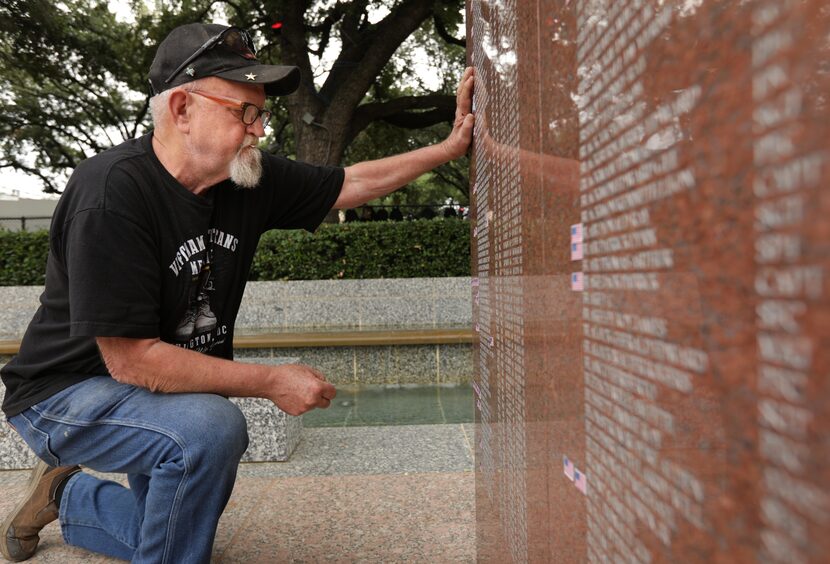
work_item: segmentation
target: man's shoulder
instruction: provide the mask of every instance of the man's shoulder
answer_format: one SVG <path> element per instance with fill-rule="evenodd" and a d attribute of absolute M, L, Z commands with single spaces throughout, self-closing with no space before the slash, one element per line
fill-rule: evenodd
<path fill-rule="evenodd" d="M 85 160 L 78 165 L 70 178 L 55 214 L 64 222 L 70 220 L 77 213 L 90 210 L 103 210 L 120 211 L 112 208 L 123 208 L 128 212 L 135 202 L 130 195 L 139 196 L 137 188 L 141 183 L 140 174 L 136 174 L 135 166 L 143 167 L 147 157 L 139 138 L 126 141 Z"/>
<path fill-rule="evenodd" d="M 112 169 L 118 165 L 136 160 L 141 161 L 148 158 L 142 143 L 142 137 L 125 141 L 83 161 L 77 166 L 73 174 L 73 180 L 80 176 L 85 180 L 92 180 L 97 182 L 106 181 Z"/>

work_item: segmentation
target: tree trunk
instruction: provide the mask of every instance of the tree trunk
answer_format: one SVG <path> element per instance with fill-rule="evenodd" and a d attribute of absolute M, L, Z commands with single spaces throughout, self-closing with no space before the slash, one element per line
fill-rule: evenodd
<path fill-rule="evenodd" d="M 319 165 L 340 165 L 348 144 L 373 121 L 384 120 L 402 127 L 422 128 L 444 121 L 451 122 L 454 116 L 455 103 L 454 96 L 435 94 L 407 97 L 361 105 L 377 77 L 402 43 L 426 20 L 434 15 L 436 4 L 441 0 L 401 0 L 382 21 L 370 25 L 365 18 L 366 0 L 342 4 L 337 16 L 317 26 L 316 31 L 328 34 L 335 22 L 339 22 L 343 46 L 323 86 L 319 90 L 314 83 L 309 55 L 308 34 L 311 30 L 305 23 L 305 13 L 309 6 L 309 0 L 285 0 L 279 4 L 284 25 L 279 37 L 282 62 L 300 67 L 302 78 L 298 91 L 285 99 L 295 137 L 297 160 Z M 337 221 L 336 211 L 326 221 Z"/>

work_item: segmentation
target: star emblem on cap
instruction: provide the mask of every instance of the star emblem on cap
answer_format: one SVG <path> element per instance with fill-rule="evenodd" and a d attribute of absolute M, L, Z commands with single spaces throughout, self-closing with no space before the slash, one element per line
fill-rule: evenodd
<path fill-rule="evenodd" d="M 195 75 L 195 69 L 191 66 L 189 66 L 185 71 L 186 74 L 192 77 Z"/>
<path fill-rule="evenodd" d="M 257 75 L 252 73 L 248 73 L 250 74 L 246 74 L 245 76 L 247 79 L 252 81 L 255 80 Z"/>

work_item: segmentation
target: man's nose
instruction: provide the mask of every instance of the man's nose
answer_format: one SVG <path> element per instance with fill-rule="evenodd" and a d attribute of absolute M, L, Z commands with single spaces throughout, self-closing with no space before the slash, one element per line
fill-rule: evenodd
<path fill-rule="evenodd" d="M 261 119 L 257 118 L 254 122 L 247 126 L 247 131 L 256 137 L 261 138 L 265 136 L 265 132 L 263 123 L 262 123 Z"/>

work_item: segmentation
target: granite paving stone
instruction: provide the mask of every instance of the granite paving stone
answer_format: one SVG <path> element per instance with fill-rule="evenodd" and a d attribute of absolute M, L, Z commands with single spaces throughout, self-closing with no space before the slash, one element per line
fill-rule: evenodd
<path fill-rule="evenodd" d="M 233 492 L 221 517 L 217 528 L 212 555 L 212 562 L 218 561 L 223 553 L 230 547 L 235 537 L 239 532 L 241 528 L 248 524 L 248 517 L 252 511 L 257 511 L 262 504 L 268 504 L 270 499 L 267 494 L 272 487 L 274 482 L 273 478 L 261 477 L 254 477 L 243 479 L 237 479 Z"/>
<path fill-rule="evenodd" d="M 260 505 L 248 518 L 258 523 L 270 523 L 269 527 L 245 526 L 232 544 L 217 561 L 222 562 L 277 562 L 288 551 L 292 562 L 448 562 L 447 557 L 452 554 L 452 562 L 473 562 L 475 558 L 474 535 L 474 495 L 472 473 L 391 475 L 288 478 L 276 481 L 269 495 L 282 501 L 278 506 Z"/>
<path fill-rule="evenodd" d="M 299 449 L 288 463 L 241 463 L 235 488 L 219 524 L 211 561 L 216 563 L 255 562 L 475 562 L 475 506 L 472 458 L 466 445 L 462 425 L 427 425 L 423 426 L 333 429 L 308 429 Z M 69 564 L 122 562 L 63 544 L 57 522 L 43 529 L 39 552 L 28 562 Z M 16 505 L 28 479 L 27 471 L 0 471 L 0 515 L 5 515 Z M 123 476 L 86 471 L 99 477 L 124 482 Z"/>
<path fill-rule="evenodd" d="M 305 428 L 301 442 L 288 462 L 247 464 L 240 467 L 240 475 L 281 476 L 412 473 L 423 472 L 460 472 L 472 470 L 473 459 L 465 441 L 464 432 L 459 424 L 443 425 L 417 425 L 395 426 Z"/>

